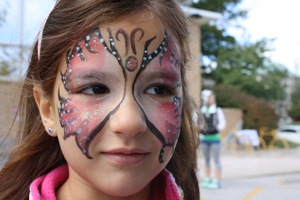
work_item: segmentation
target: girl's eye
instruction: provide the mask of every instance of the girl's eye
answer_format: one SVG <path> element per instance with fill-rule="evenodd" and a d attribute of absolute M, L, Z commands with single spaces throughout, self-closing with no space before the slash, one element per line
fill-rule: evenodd
<path fill-rule="evenodd" d="M 106 86 L 100 85 L 96 86 L 91 86 L 83 90 L 82 89 L 82 93 L 94 95 L 96 94 L 96 95 L 109 93 L 109 89 Z"/>
<path fill-rule="evenodd" d="M 159 95 L 164 95 L 169 94 L 171 93 L 170 89 L 166 86 L 153 86 L 146 90 L 146 93 L 150 94 Z"/>

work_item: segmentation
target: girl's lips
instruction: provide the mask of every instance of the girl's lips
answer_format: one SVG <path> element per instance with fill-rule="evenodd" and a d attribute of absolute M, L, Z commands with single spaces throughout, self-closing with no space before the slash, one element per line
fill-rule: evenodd
<path fill-rule="evenodd" d="M 150 152 L 144 151 L 145 150 L 135 149 L 130 150 L 126 149 L 114 149 L 114 150 L 103 152 L 102 153 L 104 156 L 114 163 L 118 165 L 136 165 L 140 163 L 144 160 L 146 159 Z"/>

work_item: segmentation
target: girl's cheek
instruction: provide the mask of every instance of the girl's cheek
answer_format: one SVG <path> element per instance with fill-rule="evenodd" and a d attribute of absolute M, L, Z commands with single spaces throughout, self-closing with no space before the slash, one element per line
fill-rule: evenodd
<path fill-rule="evenodd" d="M 155 112 L 153 116 L 153 122 L 152 122 L 156 127 L 162 134 L 164 136 L 166 145 L 169 146 L 173 146 L 178 138 L 180 133 L 181 117 L 181 97 L 177 96 L 173 98 L 173 102 L 168 102 L 164 103 L 159 107 L 155 110 Z M 152 121 L 151 119 L 150 117 L 150 121 Z"/>
<path fill-rule="evenodd" d="M 58 109 L 60 122 L 61 125 L 64 130 L 64 140 L 70 136 L 75 136 L 76 143 L 84 154 L 86 154 L 88 150 L 87 148 L 95 133 L 93 132 L 96 128 L 102 122 L 105 117 L 105 110 L 103 105 L 103 101 L 97 99 L 83 100 L 85 101 L 80 100 L 74 95 L 70 95 L 69 94 L 70 98 L 64 99 L 59 96 L 60 104 L 60 109 Z"/>
<path fill-rule="evenodd" d="M 169 102 L 164 102 L 159 104 L 160 106 L 155 106 L 154 112 L 146 108 L 149 107 L 149 102 L 144 101 L 143 106 L 148 112 L 151 116 L 148 116 L 149 119 L 164 137 L 166 146 L 174 146 L 180 133 L 182 105 L 181 100 L 181 95 L 182 93 L 181 88 L 181 84 L 179 62 L 179 56 L 174 42 L 171 41 L 166 43 L 166 44 L 162 50 L 160 56 L 154 59 L 145 71 L 149 72 L 160 71 L 163 73 L 168 75 L 168 78 L 161 78 L 164 84 L 172 86 L 172 88 L 176 90 L 176 95 L 167 100 Z"/>

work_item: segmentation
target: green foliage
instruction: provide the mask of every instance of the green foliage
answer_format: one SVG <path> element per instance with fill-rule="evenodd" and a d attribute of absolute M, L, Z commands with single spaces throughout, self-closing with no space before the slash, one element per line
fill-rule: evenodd
<path fill-rule="evenodd" d="M 210 61 L 205 63 L 202 59 L 202 75 L 204 78 L 211 79 L 218 85 L 237 88 L 251 95 L 271 103 L 274 105 L 276 101 L 282 101 L 286 96 L 284 88 L 281 84 L 281 79 L 287 76 L 287 70 L 282 66 L 271 62 L 267 56 L 267 55 L 272 49 L 271 45 L 274 40 L 272 39 L 263 39 L 254 43 L 242 44 L 238 43 L 234 37 L 229 35 L 226 31 L 228 27 L 232 26 L 233 22 L 237 22 L 237 19 L 247 17 L 247 12 L 249 11 L 238 9 L 238 6 L 243 0 L 200 0 L 196 3 L 192 4 L 193 7 L 206 10 L 222 13 L 223 17 L 216 23 L 212 23 L 201 26 L 201 34 L 202 39 L 201 44 L 202 58 Z M 237 23 L 236 27 L 240 27 Z"/>
<path fill-rule="evenodd" d="M 230 36 L 225 33 L 225 29 L 218 29 L 216 26 L 207 24 L 201 26 L 201 35 L 202 39 L 201 44 L 202 44 L 201 49 L 201 53 L 208 58 L 213 61 L 217 59 L 221 52 L 220 51 L 221 49 L 228 50 L 232 49 L 236 42 L 234 37 Z M 203 69 L 209 66 L 203 65 Z"/>
<path fill-rule="evenodd" d="M 208 57 L 210 60 L 215 61 L 219 54 L 219 49 L 232 49 L 236 41 L 234 37 L 227 34 L 226 29 L 230 24 L 232 22 L 239 18 L 246 18 L 248 11 L 242 10 L 237 9 L 237 5 L 243 1 L 241 0 L 200 0 L 196 3 L 192 3 L 192 7 L 200 9 L 212 11 L 222 13 L 223 16 L 220 24 L 207 24 L 201 26 L 201 50 L 203 57 Z M 204 69 L 208 67 L 205 63 L 202 63 L 202 66 Z"/>
<path fill-rule="evenodd" d="M 5 21 L 5 17 L 7 13 L 5 9 L 1 9 L 3 10 L 0 10 L 0 27 Z"/>
<path fill-rule="evenodd" d="M 0 75 L 7 75 L 13 72 L 16 69 L 11 68 L 11 67 L 8 61 L 6 60 L 1 56 L 0 57 Z M 4 7 L 5 8 L 1 8 L 0 13 L 0 26 L 2 26 L 5 21 L 6 13 L 7 15 L 6 7 L 9 7 L 9 3 L 7 1 L 6 4 Z M 1 52 L 4 56 L 5 58 L 9 58 L 10 57 L 8 53 L 7 53 L 3 47 L 2 45 L 0 48 Z M 13 61 L 15 61 L 14 59 Z"/>
<path fill-rule="evenodd" d="M 11 67 L 10 63 L 12 62 L 17 62 L 17 60 L 16 59 L 12 59 L 11 62 L 8 62 L 10 61 L 4 59 L 4 58 L 0 56 L 0 75 L 3 76 L 11 74 L 12 72 L 16 70 L 15 68 Z M 4 55 L 5 55 L 6 58 L 10 58 L 11 56 L 4 50 L 2 50 Z"/>
<path fill-rule="evenodd" d="M 290 124 L 291 125 L 300 125 L 300 121 L 297 121 Z"/>
<path fill-rule="evenodd" d="M 297 84 L 293 93 L 292 92 L 291 101 L 291 107 L 288 111 L 289 116 L 298 121 L 300 121 L 300 102 L 299 104 L 300 100 L 300 84 Z"/>
<path fill-rule="evenodd" d="M 202 9 L 216 12 L 223 13 L 227 19 L 235 19 L 239 17 L 246 17 L 247 15 L 247 11 L 245 10 L 237 10 L 236 7 L 239 4 L 244 0 L 200 0 L 196 3 L 193 3 L 192 6 L 199 9 Z"/>
<path fill-rule="evenodd" d="M 217 105 L 221 107 L 240 108 L 243 112 L 244 129 L 254 129 L 259 130 L 259 128 L 263 127 L 276 128 L 277 126 L 278 116 L 276 115 L 274 110 L 270 104 L 266 102 L 239 90 L 240 89 L 219 86 L 215 86 L 207 89 L 212 89 L 216 94 Z"/>
<path fill-rule="evenodd" d="M 185 6 L 191 6 L 193 2 L 193 0 L 179 0 L 180 3 Z"/>
<path fill-rule="evenodd" d="M 251 44 L 242 46 L 237 44 L 230 50 L 226 49 L 219 49 L 219 54 L 216 60 L 217 66 L 211 73 L 212 80 L 215 80 L 216 84 L 228 87 L 235 87 L 247 93 L 269 102 L 285 98 L 285 92 L 284 87 L 281 86 L 280 80 L 287 76 L 287 70 L 283 67 L 277 64 L 270 62 L 265 53 L 271 50 L 268 46 L 270 46 L 270 41 L 264 39 Z"/>

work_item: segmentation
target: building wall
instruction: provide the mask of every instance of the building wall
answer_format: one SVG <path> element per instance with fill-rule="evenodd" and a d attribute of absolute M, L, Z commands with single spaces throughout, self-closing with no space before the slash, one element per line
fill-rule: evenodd
<path fill-rule="evenodd" d="M 19 98 L 19 92 L 20 88 L 18 84 L 15 82 L 1 81 L 0 83 L 0 128 L 1 126 L 0 133 L 0 137 L 2 137 L 6 135 L 11 126 L 13 118 L 14 118 L 18 104 Z"/>
<path fill-rule="evenodd" d="M 191 60 L 188 65 L 187 71 L 188 89 L 189 94 L 192 96 L 195 102 L 199 107 L 201 103 L 201 96 L 200 98 L 201 92 L 201 78 L 200 57 L 200 50 L 201 52 L 200 45 L 200 29 L 199 24 L 192 22 L 191 23 L 189 28 L 190 30 L 190 48 L 192 55 Z"/>
<path fill-rule="evenodd" d="M 241 109 L 233 108 L 222 108 L 222 110 L 225 116 L 226 123 L 226 127 L 221 133 L 222 137 L 224 137 L 229 133 L 236 132 L 234 131 L 242 129 L 243 123 L 243 114 Z"/>

